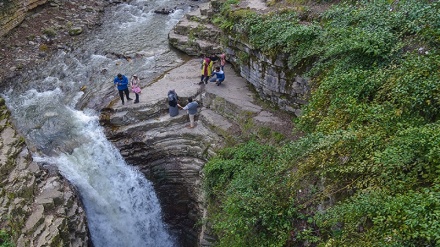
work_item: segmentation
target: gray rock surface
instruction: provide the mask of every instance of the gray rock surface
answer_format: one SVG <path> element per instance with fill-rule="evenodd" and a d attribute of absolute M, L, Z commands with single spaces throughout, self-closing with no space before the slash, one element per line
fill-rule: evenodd
<path fill-rule="evenodd" d="M 201 186 L 202 168 L 209 158 L 215 155 L 219 148 L 243 141 L 248 136 L 256 133 L 259 128 L 277 129 L 289 139 L 292 128 L 292 124 L 289 118 L 282 117 L 266 109 L 256 101 L 245 80 L 234 72 L 230 64 L 225 67 L 226 79 L 219 87 L 214 83 L 199 85 L 201 71 L 199 59 L 191 59 L 181 66 L 171 70 L 158 80 L 142 88 L 139 104 L 130 101 L 123 106 L 119 99 L 114 101 L 111 109 L 103 113 L 101 122 L 105 125 L 108 138 L 120 149 L 127 162 L 136 166 L 153 182 L 165 214 L 165 220 L 173 229 L 182 233 L 180 237 L 184 246 L 210 246 L 214 238 L 209 228 L 205 225 L 197 225 L 208 213 L 204 203 L 203 191 Z M 196 119 L 196 127 L 192 129 L 187 128 L 188 122 L 188 116 L 182 109 L 177 117 L 170 117 L 168 113 L 167 91 L 174 88 L 179 97 L 179 103 L 184 107 L 188 97 L 193 97 L 200 105 Z"/>
<path fill-rule="evenodd" d="M 0 196 L 0 228 L 11 234 L 12 240 L 18 247 L 59 246 L 88 246 L 89 240 L 85 214 L 79 199 L 72 187 L 59 175 L 42 168 L 33 161 L 22 137 L 18 135 L 9 119 L 9 115 L 3 100 L 0 106 L 2 119 L 0 123 Z"/>
<path fill-rule="evenodd" d="M 182 19 L 169 34 L 169 40 L 170 44 L 186 53 L 190 55 L 213 54 L 225 53 L 228 61 L 232 63 L 237 71 L 239 71 L 241 77 L 245 78 L 255 89 L 259 96 L 263 99 L 273 103 L 280 109 L 294 114 L 299 117 L 302 114 L 301 109 L 308 101 L 311 88 L 307 79 L 302 76 L 301 71 L 296 71 L 288 66 L 288 57 L 284 54 L 279 54 L 275 57 L 270 57 L 250 45 L 247 40 L 242 40 L 241 30 L 232 30 L 226 35 L 214 25 L 211 24 L 212 18 L 221 8 L 222 1 L 213 0 L 208 3 L 202 5 Z M 269 11 L 265 1 L 259 0 L 242 1 L 230 7 L 234 9 L 251 9 L 258 12 L 264 12 Z M 308 68 L 300 68 L 304 71 Z"/>

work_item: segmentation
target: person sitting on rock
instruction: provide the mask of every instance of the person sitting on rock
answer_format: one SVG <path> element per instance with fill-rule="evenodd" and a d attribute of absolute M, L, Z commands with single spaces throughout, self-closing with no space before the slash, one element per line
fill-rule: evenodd
<path fill-rule="evenodd" d="M 225 75 L 223 70 L 222 70 L 218 65 L 213 72 L 213 73 L 215 76 L 210 79 L 210 82 L 216 82 L 216 85 L 219 86 L 225 79 Z"/>

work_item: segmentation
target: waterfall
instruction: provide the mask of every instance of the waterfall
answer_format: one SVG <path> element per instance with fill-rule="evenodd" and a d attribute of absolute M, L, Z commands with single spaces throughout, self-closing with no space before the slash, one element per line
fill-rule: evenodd
<path fill-rule="evenodd" d="M 59 155 L 49 156 L 34 156 L 34 160 L 42 163 L 56 165 L 64 177 L 77 187 L 87 212 L 88 222 L 92 240 L 95 246 L 160 246 L 167 247 L 174 246 L 173 241 L 161 219 L 161 211 L 158 200 L 155 194 L 151 183 L 136 169 L 127 165 L 117 149 L 107 140 L 102 129 L 98 124 L 98 119 L 96 115 L 72 109 L 68 107 L 59 107 L 66 115 L 70 115 L 68 133 L 60 133 L 46 142 L 54 141 L 64 144 L 64 147 L 58 146 L 55 151 Z M 53 128 L 59 121 L 51 121 L 50 118 L 56 119 L 63 116 L 54 113 L 46 116 L 43 128 Z M 42 95 L 36 95 L 28 105 L 33 106 L 40 103 L 43 97 L 50 102 L 51 94 L 59 93 L 59 89 L 48 94 Z"/>
<path fill-rule="evenodd" d="M 78 89 L 86 85 L 88 89 L 88 97 L 98 105 L 109 93 L 117 97 L 112 83 L 113 77 L 118 73 L 137 74 L 144 78 L 163 72 L 170 66 L 170 61 L 179 60 L 179 56 L 168 47 L 167 34 L 189 8 L 184 6 L 170 15 L 154 16 L 153 10 L 164 7 L 170 4 L 183 2 L 153 0 L 151 1 L 134 1 L 117 5 L 106 11 L 104 22 L 100 29 L 89 36 L 81 46 L 71 53 L 61 51 L 39 69 L 19 78 L 12 88 L 2 93 L 19 131 L 24 135 L 36 161 L 44 165 L 55 166 L 65 178 L 78 189 L 85 208 L 92 240 L 95 247 L 145 246 L 164 247 L 176 246 L 176 242 L 168 232 L 166 225 L 162 222 L 161 209 L 152 185 L 138 170 L 126 163 L 120 153 L 106 138 L 103 130 L 99 123 L 99 110 L 88 107 L 77 109 L 78 103 L 84 96 L 84 92 Z M 134 58 L 129 61 L 113 55 L 120 54 Z M 104 70 L 110 73 L 98 73 Z"/>

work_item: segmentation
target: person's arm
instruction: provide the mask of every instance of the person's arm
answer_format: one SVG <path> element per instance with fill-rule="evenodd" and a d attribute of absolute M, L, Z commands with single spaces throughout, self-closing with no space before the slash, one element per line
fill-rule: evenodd
<path fill-rule="evenodd" d="M 124 77 L 123 79 L 123 83 L 128 86 L 129 82 L 127 77 Z"/>

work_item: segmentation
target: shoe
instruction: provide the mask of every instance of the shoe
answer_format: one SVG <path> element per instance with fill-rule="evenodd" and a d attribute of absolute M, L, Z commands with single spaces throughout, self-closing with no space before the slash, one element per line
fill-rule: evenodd
<path fill-rule="evenodd" d="M 188 126 L 186 127 L 190 129 L 194 128 L 194 126 L 190 127 L 192 126 Z"/>
<path fill-rule="evenodd" d="M 122 105 L 124 105 L 124 102 L 122 102 Z"/>
<path fill-rule="evenodd" d="M 134 100 L 130 98 L 129 98 L 126 100 Z"/>
<path fill-rule="evenodd" d="M 207 82 L 205 82 L 205 85 L 209 83 Z"/>
<path fill-rule="evenodd" d="M 140 102 L 138 101 L 134 101 L 135 104 Z"/>

